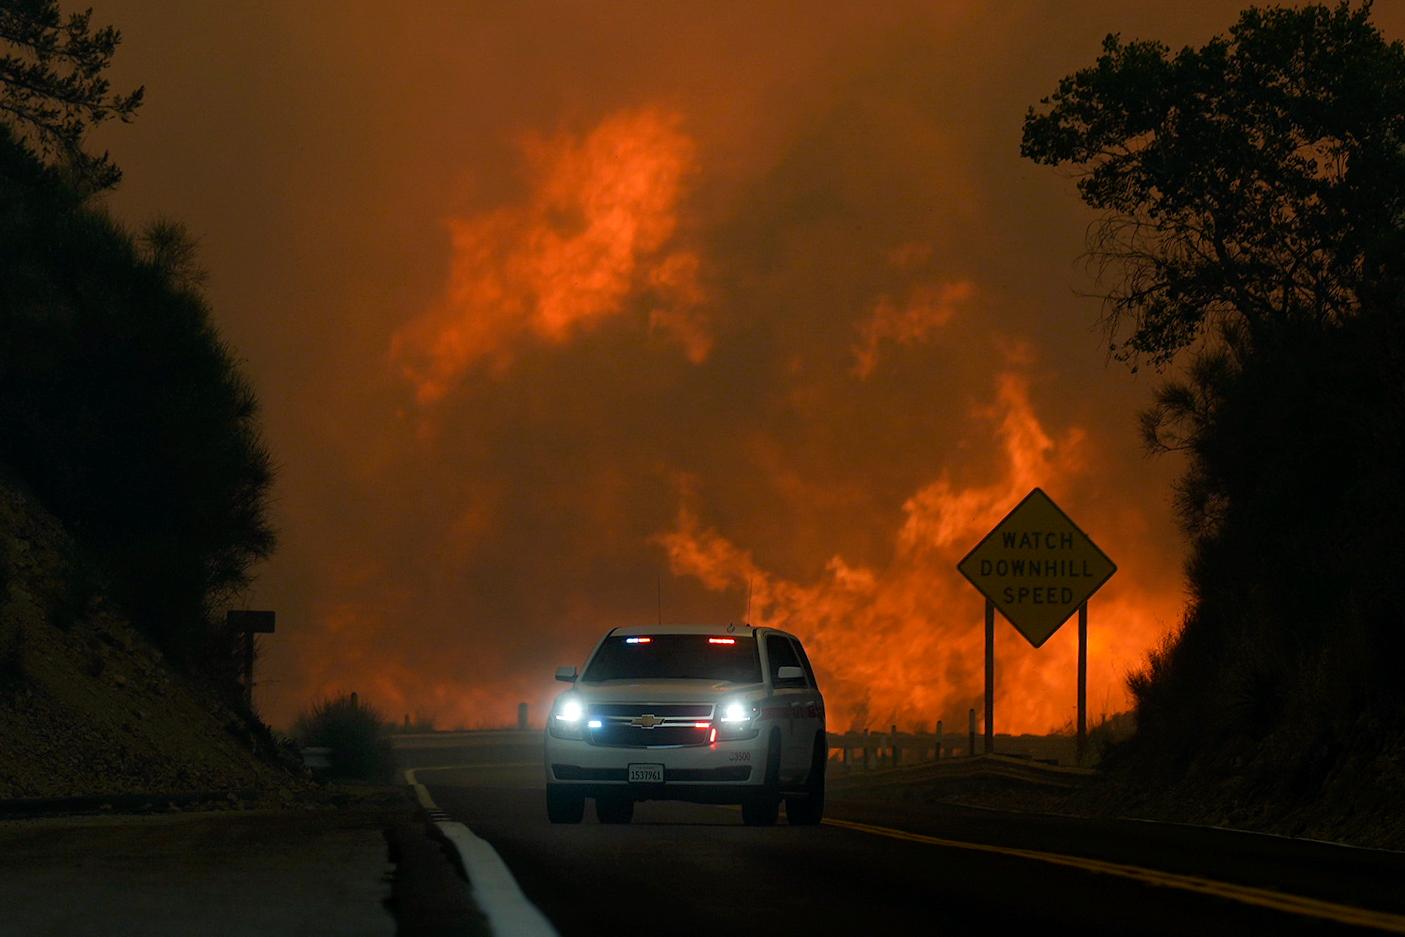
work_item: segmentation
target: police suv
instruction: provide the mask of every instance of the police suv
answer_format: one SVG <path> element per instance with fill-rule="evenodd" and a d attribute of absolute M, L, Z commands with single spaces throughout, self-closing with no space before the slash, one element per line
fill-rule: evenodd
<path fill-rule="evenodd" d="M 559 667 L 555 678 L 573 685 L 557 698 L 547 719 L 545 758 L 547 813 L 553 823 L 580 823 L 586 798 L 593 798 L 600 823 L 629 823 L 636 801 L 659 799 L 740 804 L 747 825 L 774 824 L 783 800 L 789 824 L 818 824 L 822 818 L 827 754 L 824 704 L 803 646 L 795 636 L 780 630 L 731 624 L 724 626 L 677 625 L 613 629 L 602 638 L 579 675 L 575 667 Z"/>

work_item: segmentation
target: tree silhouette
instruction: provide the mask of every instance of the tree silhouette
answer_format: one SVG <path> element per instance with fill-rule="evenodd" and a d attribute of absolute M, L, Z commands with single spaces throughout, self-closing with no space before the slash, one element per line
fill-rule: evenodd
<path fill-rule="evenodd" d="M 121 40 L 120 32 L 110 26 L 92 30 L 91 10 L 63 16 L 56 0 L 0 0 L 0 113 L 42 158 L 68 167 L 94 191 L 114 187 L 122 176 L 106 151 L 97 156 L 84 150 L 83 140 L 90 128 L 114 118 L 128 123 L 143 100 L 143 87 L 126 94 L 113 93 L 104 75 Z"/>
<path fill-rule="evenodd" d="M 1185 368 L 1160 387 L 1140 426 L 1149 451 L 1182 453 L 1187 467 L 1176 486 L 1176 511 L 1191 544 L 1186 569 L 1190 600 L 1183 624 L 1131 679 L 1139 732 L 1115 757 L 1146 790 L 1168 785 L 1172 812 L 1191 802 L 1222 813 L 1243 804 L 1262 823 L 1267 804 L 1340 818 L 1358 809 L 1358 777 L 1390 786 L 1405 783 L 1405 768 L 1380 753 L 1405 749 L 1405 689 L 1396 672 L 1405 651 L 1405 539 L 1405 335 L 1405 46 L 1385 39 L 1370 19 L 1370 3 L 1340 5 L 1246 10 L 1226 37 L 1173 54 L 1161 43 L 1107 38 L 1096 64 L 1061 80 L 1055 93 L 1026 115 L 1022 153 L 1037 162 L 1072 168 L 1083 200 L 1102 214 L 1090 232 L 1088 254 L 1102 279 L 1111 351 L 1134 367 L 1144 359 L 1162 368 L 1193 347 Z"/>
<path fill-rule="evenodd" d="M 216 677 L 229 677 L 235 637 L 222 630 L 220 607 L 249 582 L 253 566 L 272 552 L 275 541 L 267 510 L 274 465 L 260 435 L 257 400 L 236 358 L 217 331 L 202 293 L 192 240 L 173 222 L 156 222 L 134 239 L 52 166 L 44 166 L 0 124 L 0 346 L 0 475 L 20 481 L 69 529 L 103 582 L 105 593 L 174 658 Z"/>
<path fill-rule="evenodd" d="M 1090 234 L 1089 255 L 1100 273 L 1116 278 L 1105 296 L 1112 351 L 1135 364 L 1144 356 L 1162 366 L 1217 322 L 1234 320 L 1256 341 L 1280 322 L 1330 323 L 1392 302 L 1400 291 L 1405 243 L 1405 46 L 1385 39 L 1370 20 L 1370 2 L 1356 8 L 1344 2 L 1334 8 L 1248 9 L 1226 37 L 1173 54 L 1159 41 L 1124 41 L 1109 34 L 1096 64 L 1061 80 L 1055 93 L 1026 115 L 1021 154 L 1039 163 L 1073 167 L 1083 201 L 1104 213 Z"/>

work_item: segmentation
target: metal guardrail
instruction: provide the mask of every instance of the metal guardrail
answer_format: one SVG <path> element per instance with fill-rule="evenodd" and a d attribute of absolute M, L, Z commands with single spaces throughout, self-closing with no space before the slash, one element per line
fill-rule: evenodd
<path fill-rule="evenodd" d="M 403 769 L 460 764 L 487 764 L 504 760 L 517 763 L 542 762 L 544 733 L 541 729 L 533 730 L 506 729 L 425 733 L 396 733 L 389 737 L 390 746 L 398 766 Z"/>
<path fill-rule="evenodd" d="M 967 736 L 941 736 L 935 733 L 888 732 L 882 733 L 853 731 L 844 733 L 830 733 L 827 739 L 832 761 L 851 768 L 881 771 L 898 766 L 972 759 Z M 498 746 L 527 748 L 541 745 L 542 730 L 500 729 L 470 730 L 389 734 L 391 749 L 400 752 L 470 749 Z M 1074 738 L 1059 736 L 1000 736 L 995 737 L 1002 756 L 1051 766 L 1073 762 Z"/>
<path fill-rule="evenodd" d="M 983 754 L 979 749 L 983 739 L 978 737 L 974 740 L 977 750 L 972 749 L 972 740 L 969 735 L 945 735 L 937 733 L 897 732 L 894 728 L 887 732 L 854 731 L 829 734 L 827 740 L 831 758 L 844 765 L 868 770 L 924 762 L 932 762 Z M 997 735 L 996 740 L 998 754 L 1033 760 L 1046 764 L 1072 764 L 1076 757 L 1075 739 L 1071 736 L 1017 736 Z"/>
<path fill-rule="evenodd" d="M 333 749 L 329 747 L 307 747 L 300 750 L 304 766 L 311 771 L 327 770 L 332 767 L 331 758 Z"/>
<path fill-rule="evenodd" d="M 406 750 L 487 746 L 492 745 L 541 743 L 543 736 L 542 730 L 495 729 L 413 733 L 393 733 L 388 736 L 392 750 Z"/>

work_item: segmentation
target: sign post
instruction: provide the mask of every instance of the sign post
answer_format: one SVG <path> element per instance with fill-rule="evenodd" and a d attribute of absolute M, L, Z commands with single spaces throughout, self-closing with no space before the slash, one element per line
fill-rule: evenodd
<path fill-rule="evenodd" d="M 985 661 L 984 684 L 984 753 L 989 754 L 994 753 L 994 633 L 995 605 L 988 597 L 985 604 Z"/>
<path fill-rule="evenodd" d="M 1036 648 L 1041 647 L 1076 610 L 1079 618 L 1078 693 L 1077 709 L 1078 757 L 1081 762 L 1086 746 L 1087 600 L 1117 571 L 1114 563 L 1040 488 L 1035 488 L 958 563 L 958 570 L 986 597 L 985 620 L 985 752 L 994 750 L 994 613 L 996 609 Z"/>
<path fill-rule="evenodd" d="M 226 618 L 226 625 L 230 632 L 243 634 L 244 661 L 243 663 L 246 703 L 252 710 L 253 702 L 255 644 L 257 634 L 270 634 L 275 632 L 275 615 L 274 611 L 228 610 Z"/>
<path fill-rule="evenodd" d="M 1077 733 L 1076 752 L 1078 761 L 1081 765 L 1085 757 L 1087 728 L 1086 705 L 1087 675 L 1087 648 L 1088 604 L 1086 600 L 1079 606 L 1078 617 L 1078 637 L 1079 641 L 1078 654 L 1077 689 L 1078 696 L 1077 719 Z"/>

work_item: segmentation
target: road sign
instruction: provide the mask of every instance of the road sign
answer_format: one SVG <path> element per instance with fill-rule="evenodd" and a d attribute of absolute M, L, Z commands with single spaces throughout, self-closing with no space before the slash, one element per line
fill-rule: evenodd
<path fill-rule="evenodd" d="M 959 570 L 1035 648 L 1040 647 L 1116 570 L 1115 564 L 1040 488 L 1034 488 L 958 565 Z"/>
<path fill-rule="evenodd" d="M 244 656 L 244 679 L 247 704 L 252 708 L 253 700 L 255 648 L 255 634 L 270 634 L 275 632 L 275 612 L 260 610 L 228 610 L 226 616 L 226 626 L 231 632 L 243 634 Z"/>

